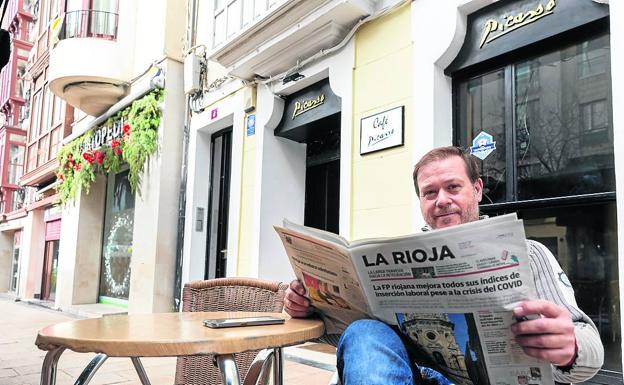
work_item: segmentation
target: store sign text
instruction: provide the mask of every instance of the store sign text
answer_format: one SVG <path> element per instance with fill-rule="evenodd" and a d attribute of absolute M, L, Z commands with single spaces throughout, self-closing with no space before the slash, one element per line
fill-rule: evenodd
<path fill-rule="evenodd" d="M 502 36 L 519 28 L 534 22 L 544 17 L 552 14 L 554 9 L 556 6 L 556 0 L 549 0 L 545 6 L 540 3 L 535 9 L 525 12 L 520 12 L 515 15 L 504 16 L 500 22 L 494 19 L 488 19 L 485 23 L 479 48 L 481 48 L 486 44 Z"/>
<path fill-rule="evenodd" d="M 323 104 L 325 99 L 325 94 L 320 94 L 317 98 L 295 102 L 292 119 L 294 120 L 296 117 Z"/>
<path fill-rule="evenodd" d="M 104 126 L 94 130 L 93 135 L 88 139 L 83 142 L 81 146 L 81 153 L 88 151 L 92 151 L 97 149 L 104 145 L 110 145 L 113 139 L 118 139 L 122 137 L 123 133 L 123 120 L 119 119 L 109 126 Z"/>

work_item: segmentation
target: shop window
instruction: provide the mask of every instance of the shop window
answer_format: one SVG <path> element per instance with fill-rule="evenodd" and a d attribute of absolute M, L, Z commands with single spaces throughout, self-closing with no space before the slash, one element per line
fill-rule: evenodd
<path fill-rule="evenodd" d="M 497 148 L 483 160 L 477 159 L 484 182 L 484 196 L 481 207 L 482 214 L 493 215 L 515 212 L 523 219 L 527 237 L 539 241 L 552 251 L 572 283 L 579 306 L 596 324 L 605 346 L 605 370 L 621 372 L 620 321 L 614 163 L 609 34 L 604 34 L 531 58 L 520 60 L 497 69 L 484 68 L 481 75 L 454 79 L 456 107 L 455 143 L 463 147 L 472 147 L 474 138 L 482 131 L 493 136 Z M 503 93 L 494 89 L 503 85 Z"/>
<path fill-rule="evenodd" d="M 539 70 L 540 64 L 538 60 L 527 60 L 527 61 L 519 63 L 515 65 L 515 69 L 516 87 L 518 87 L 517 94 L 527 96 L 528 91 L 534 90 L 536 89 L 535 82 L 539 82 Z M 533 85 L 532 88 L 528 86 Z"/>
<path fill-rule="evenodd" d="M 501 69 L 461 82 L 458 87 L 460 103 L 460 118 L 464 126 L 460 139 L 461 143 L 470 143 L 482 131 L 489 133 L 497 144 L 497 150 L 480 163 L 482 177 L 484 181 L 484 197 L 487 203 L 499 202 L 505 199 L 507 186 L 506 165 L 505 151 L 507 134 L 505 128 L 505 119 L 507 108 L 505 102 L 505 71 Z"/>
<path fill-rule="evenodd" d="M 116 299 L 127 300 L 129 295 L 130 279 L 131 274 L 130 267 L 133 239 L 134 207 L 135 200 L 128 179 L 128 170 L 117 174 L 109 175 L 107 187 L 104 230 L 103 237 L 100 282 L 100 302 L 107 302 Z"/>
<path fill-rule="evenodd" d="M 510 212 L 517 212 L 519 217 L 523 219 L 527 238 L 533 239 L 542 243 L 553 253 L 567 275 L 574 288 L 576 300 L 579 306 L 593 321 L 597 327 L 605 348 L 605 363 L 602 369 L 620 371 L 620 322 L 617 244 L 616 220 L 617 221 L 615 202 L 607 202 L 568 206 L 511 210 L 484 210 L 491 215 L 504 214 Z"/>
<path fill-rule="evenodd" d="M 457 126 L 457 143 L 463 146 L 471 146 L 473 138 L 483 131 L 491 135 L 496 143 L 496 150 L 479 163 L 484 180 L 484 203 L 499 203 L 610 192 L 616 191 L 612 137 L 613 133 L 609 71 L 595 72 L 593 76 L 578 82 L 575 69 L 582 67 L 582 62 L 596 61 L 595 57 L 605 57 L 603 68 L 609 69 L 609 37 L 600 36 L 569 47 L 506 66 L 498 70 L 458 81 L 455 87 L 458 103 Z M 509 142 L 514 143 L 514 148 L 507 148 Z M 506 91 L 499 91 L 502 85 Z"/>

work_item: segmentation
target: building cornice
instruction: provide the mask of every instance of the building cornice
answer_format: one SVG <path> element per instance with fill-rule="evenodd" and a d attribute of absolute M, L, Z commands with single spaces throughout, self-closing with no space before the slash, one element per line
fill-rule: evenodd
<path fill-rule="evenodd" d="M 209 53 L 209 58 L 225 67 L 229 73 L 240 78 L 251 79 L 258 75 L 266 78 L 294 67 L 297 62 L 335 45 L 343 39 L 357 22 L 375 12 L 375 2 L 371 0 L 295 0 L 286 3 Z"/>

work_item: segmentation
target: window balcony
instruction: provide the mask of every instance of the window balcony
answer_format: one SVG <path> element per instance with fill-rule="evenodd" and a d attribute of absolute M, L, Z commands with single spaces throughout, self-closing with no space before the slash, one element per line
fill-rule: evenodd
<path fill-rule="evenodd" d="M 80 10 L 76 11 L 71 11 L 66 13 L 64 19 L 63 28 L 58 39 L 83 38 L 97 38 L 111 40 L 116 40 L 118 27 L 118 14 L 110 12 L 91 10 Z"/>
<path fill-rule="evenodd" d="M 76 10 L 65 13 L 58 35 L 58 42 L 51 51 L 49 69 L 50 90 L 69 104 L 93 116 L 99 115 L 126 95 L 128 91 L 127 84 L 132 77 L 133 55 L 129 54 L 134 50 L 135 34 L 129 31 L 132 18 L 126 18 L 121 26 L 119 17 L 117 13 L 95 10 Z"/>

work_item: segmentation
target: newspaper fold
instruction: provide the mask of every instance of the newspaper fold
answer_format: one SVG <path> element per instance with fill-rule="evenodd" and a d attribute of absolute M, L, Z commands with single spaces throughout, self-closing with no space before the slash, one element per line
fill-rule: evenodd
<path fill-rule="evenodd" d="M 413 348 L 422 363 L 431 366 L 458 384 L 473 385 L 553 384 L 551 365 L 527 356 L 515 342 L 509 326 L 516 321 L 510 312 L 521 301 L 537 298 L 529 263 L 523 225 L 514 213 L 438 230 L 400 237 L 368 239 L 350 242 L 334 234 L 284 221 L 284 227 L 275 227 L 282 241 L 296 276 L 306 288 L 307 297 L 324 318 L 328 335 L 340 333 L 353 321 L 366 318 L 378 319 L 400 330 L 413 342 Z"/>

